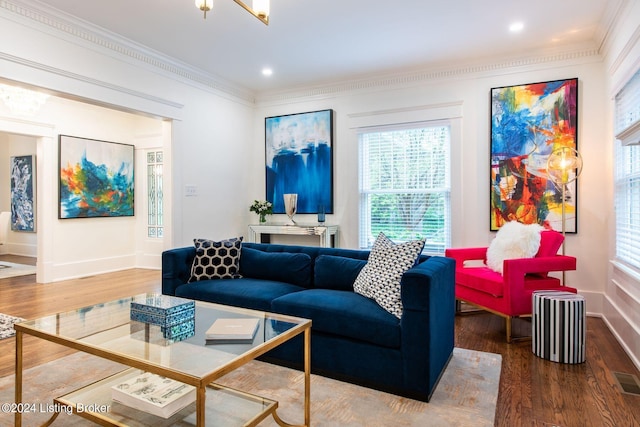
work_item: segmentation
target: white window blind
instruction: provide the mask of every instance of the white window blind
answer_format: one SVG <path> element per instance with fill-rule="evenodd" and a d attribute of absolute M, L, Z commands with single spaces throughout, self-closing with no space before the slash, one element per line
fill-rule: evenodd
<path fill-rule="evenodd" d="M 630 79 L 615 97 L 615 126 L 616 138 L 621 141 L 622 145 L 629 145 L 640 144 L 640 70 L 638 70 L 634 76 Z"/>
<path fill-rule="evenodd" d="M 618 259 L 640 270 L 640 145 L 626 145 L 622 143 L 616 145 L 616 174 L 615 197 L 616 219 L 616 255 Z M 640 125 L 640 70 L 632 78 L 616 97 L 615 102 L 616 126 L 618 130 L 634 122 Z"/>
<path fill-rule="evenodd" d="M 422 238 L 426 239 L 425 252 L 442 254 L 450 242 L 450 124 L 441 122 L 412 125 L 361 129 L 359 133 L 360 155 L 360 247 L 365 248 L 371 247 L 377 235 L 382 231 L 392 240 L 399 242 Z"/>

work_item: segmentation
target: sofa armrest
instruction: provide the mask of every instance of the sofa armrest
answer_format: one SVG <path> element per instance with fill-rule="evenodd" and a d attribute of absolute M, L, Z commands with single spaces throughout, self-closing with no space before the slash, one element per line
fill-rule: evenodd
<path fill-rule="evenodd" d="M 475 261 L 480 260 L 484 261 L 486 258 L 487 247 L 478 247 L 474 248 L 450 248 L 445 250 L 445 257 L 453 258 L 456 262 L 456 268 L 463 268 L 465 261 Z"/>
<path fill-rule="evenodd" d="M 454 344 L 455 299 L 455 261 L 450 258 L 434 256 L 405 272 L 401 281 L 401 295 L 403 306 L 403 314 L 401 320 L 401 343 L 404 362 L 404 381 L 417 390 L 424 389 L 426 394 L 437 384 L 441 373 L 452 355 Z"/>
<path fill-rule="evenodd" d="M 189 280 L 191 273 L 191 267 L 196 253 L 194 245 L 189 247 L 177 248 L 164 251 L 162 254 L 162 293 L 168 295 L 175 295 L 175 291 L 178 286 L 185 284 Z"/>

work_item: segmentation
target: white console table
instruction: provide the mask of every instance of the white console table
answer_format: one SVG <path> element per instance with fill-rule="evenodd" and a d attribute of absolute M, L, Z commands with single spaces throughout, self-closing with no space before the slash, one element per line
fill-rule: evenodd
<path fill-rule="evenodd" d="M 319 236 L 320 242 L 320 246 L 325 247 L 339 247 L 338 230 L 338 225 L 322 225 L 318 224 L 314 225 L 295 224 L 297 225 L 260 224 L 258 225 L 249 225 L 249 228 L 247 241 L 254 243 L 262 243 L 262 235 L 304 235 Z"/>

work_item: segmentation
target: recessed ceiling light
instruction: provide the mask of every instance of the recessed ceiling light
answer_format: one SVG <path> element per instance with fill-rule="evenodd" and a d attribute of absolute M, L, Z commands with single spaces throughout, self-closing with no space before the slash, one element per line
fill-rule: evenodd
<path fill-rule="evenodd" d="M 514 22 L 509 26 L 509 30 L 512 32 L 519 32 L 523 30 L 524 26 L 525 25 L 521 22 Z"/>
<path fill-rule="evenodd" d="M 262 69 L 262 74 L 265 76 L 271 76 L 273 74 L 273 70 L 270 68 L 266 67 Z"/>

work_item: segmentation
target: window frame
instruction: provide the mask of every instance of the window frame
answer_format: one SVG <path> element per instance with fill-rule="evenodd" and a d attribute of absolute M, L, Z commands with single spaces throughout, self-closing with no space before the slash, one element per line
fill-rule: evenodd
<path fill-rule="evenodd" d="M 358 144 L 359 176 L 359 229 L 358 236 L 360 248 L 370 248 L 376 239 L 371 230 L 372 225 L 371 212 L 371 195 L 380 194 L 408 194 L 412 193 L 425 194 L 441 194 L 443 198 L 443 223 L 444 237 L 442 242 L 427 242 L 424 252 L 437 255 L 443 254 L 445 249 L 451 245 L 452 235 L 452 196 L 451 192 L 453 136 L 455 133 L 453 121 L 448 119 L 441 119 L 437 120 L 426 120 L 418 122 L 373 126 L 357 129 Z M 406 131 L 441 127 L 447 129 L 445 149 L 443 162 L 444 170 L 444 185 L 435 187 L 414 189 L 409 188 L 387 189 L 373 189 L 366 183 L 365 170 L 368 157 L 365 152 L 368 148 L 365 146 L 364 135 L 371 134 L 389 132 Z"/>

